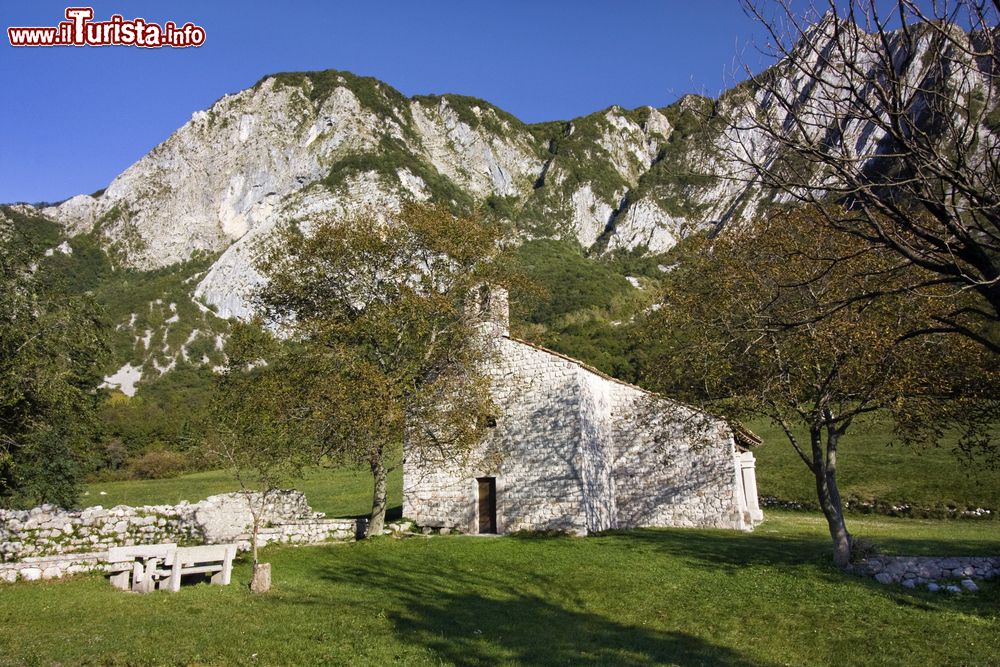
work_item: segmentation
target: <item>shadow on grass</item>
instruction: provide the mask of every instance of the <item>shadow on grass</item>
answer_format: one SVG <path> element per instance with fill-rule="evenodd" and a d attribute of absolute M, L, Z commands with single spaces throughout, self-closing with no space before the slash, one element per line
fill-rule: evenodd
<path fill-rule="evenodd" d="M 677 529 L 637 529 L 624 531 L 610 531 L 601 536 L 606 539 L 622 539 L 647 546 L 683 560 L 692 565 L 713 568 L 741 568 L 749 565 L 794 566 L 810 565 L 838 574 L 832 563 L 832 543 L 826 535 L 810 536 L 806 535 L 784 536 L 761 532 L 747 533 L 720 531 Z M 1000 553 L 1000 544 L 991 540 L 915 538 L 876 535 L 872 539 L 881 550 L 891 555 L 922 556 L 990 556 Z M 863 532 L 859 537 L 868 537 Z"/>
<path fill-rule="evenodd" d="M 901 607 L 934 613 L 959 611 L 965 615 L 981 617 L 985 619 L 997 619 L 1000 615 L 1000 586 L 995 582 L 979 582 L 980 590 L 974 594 L 963 593 L 958 595 L 940 592 L 932 593 L 920 588 L 912 590 L 906 589 L 898 585 L 883 586 L 869 579 L 871 587 L 876 587 L 897 605 Z"/>
<path fill-rule="evenodd" d="M 945 540 L 905 538 L 900 538 L 889 536 L 876 536 L 873 541 L 886 553 L 894 555 L 919 556 L 993 556 L 1000 555 L 1000 542 L 993 540 L 956 539 L 952 538 Z M 860 537 L 865 537 L 864 533 L 859 531 Z"/>
<path fill-rule="evenodd" d="M 367 586 L 384 592 L 397 609 L 385 613 L 403 639 L 432 650 L 441 661 L 462 665 L 491 665 L 497 663 L 599 665 L 697 664 L 711 667 L 760 665 L 730 649 L 682 632 L 665 632 L 612 620 L 587 610 L 583 601 L 529 589 L 553 590 L 555 585 L 540 578 L 532 578 L 521 587 L 505 574 L 490 576 L 488 567 L 480 574 L 420 561 L 409 561 L 405 570 L 389 572 L 380 562 L 354 563 L 334 569 L 324 569 L 321 576 L 338 585 L 354 585 L 363 580 Z"/>
<path fill-rule="evenodd" d="M 691 566 L 736 576 L 746 568 L 757 566 L 794 568 L 826 581 L 868 588 L 874 594 L 886 596 L 899 606 L 928 611 L 959 610 L 964 613 L 989 618 L 1000 616 L 1000 583 L 979 581 L 980 593 L 959 595 L 932 593 L 923 588 L 907 589 L 898 584 L 883 585 L 871 578 L 843 572 L 833 565 L 830 542 L 820 537 L 784 537 L 754 533 L 749 534 L 724 531 L 655 530 L 650 529 L 605 533 L 604 539 L 618 540 L 648 549 Z M 920 554 L 943 555 L 959 554 L 968 547 L 974 555 L 984 555 L 983 542 L 903 538 L 879 540 L 891 553 L 910 555 Z"/>
<path fill-rule="evenodd" d="M 680 529 L 659 530 L 655 529 L 637 529 L 633 530 L 607 532 L 597 538 L 617 541 L 662 553 L 692 566 L 718 570 L 723 569 L 737 572 L 747 566 L 755 565 L 801 567 L 805 565 L 828 571 L 832 574 L 841 575 L 832 565 L 831 550 L 827 543 L 819 539 L 741 533 L 721 530 L 717 531 Z"/>

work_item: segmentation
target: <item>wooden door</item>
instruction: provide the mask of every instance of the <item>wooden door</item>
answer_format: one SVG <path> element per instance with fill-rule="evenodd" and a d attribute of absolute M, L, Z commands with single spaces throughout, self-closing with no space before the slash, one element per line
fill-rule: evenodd
<path fill-rule="evenodd" d="M 492 477 L 485 477 L 483 478 L 478 478 L 478 503 L 479 533 L 497 533 L 496 518 L 496 480 Z"/>

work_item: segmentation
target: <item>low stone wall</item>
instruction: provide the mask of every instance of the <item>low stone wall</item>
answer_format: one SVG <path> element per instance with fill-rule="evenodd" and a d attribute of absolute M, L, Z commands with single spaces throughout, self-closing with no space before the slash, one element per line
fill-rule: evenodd
<path fill-rule="evenodd" d="M 107 551 L 102 552 L 30 557 L 21 561 L 0 563 L 0 582 L 13 583 L 19 579 L 27 581 L 58 578 L 68 574 L 96 571 L 109 571 L 113 563 L 107 562 Z"/>
<path fill-rule="evenodd" d="M 259 503 L 262 498 L 259 494 L 232 493 L 213 496 L 195 504 L 185 502 L 172 506 L 116 507 L 108 509 L 98 506 L 75 511 L 69 511 L 46 505 L 28 510 L 0 510 L 0 582 L 8 581 L 56 578 L 65 574 L 88 571 L 108 571 L 107 551 L 112 547 L 171 542 L 190 544 L 236 543 L 241 550 L 249 550 L 252 519 L 249 502 Z M 259 532 L 259 545 L 274 543 L 314 543 L 332 540 L 353 540 L 364 531 L 364 520 L 326 518 L 324 514 L 312 511 L 302 493 L 292 490 L 269 493 L 265 500 L 262 528 Z"/>
<path fill-rule="evenodd" d="M 92 551 L 105 551 L 110 547 L 146 543 L 169 542 L 187 543 L 203 541 L 203 534 L 194 517 L 195 506 L 185 503 L 175 506 L 116 507 L 108 509 L 98 506 L 78 511 L 66 511 L 50 505 L 45 505 L 25 511 L 0 511 L 0 562 L 18 561 L 26 558 Z"/>
<path fill-rule="evenodd" d="M 278 543 L 303 544 L 330 541 L 347 541 L 360 538 L 364 533 L 367 523 L 366 519 L 339 519 L 314 518 L 293 520 L 260 529 L 258 536 L 259 545 Z M 241 551 L 250 549 L 250 533 L 245 533 L 238 537 L 237 543 Z"/>
<path fill-rule="evenodd" d="M 119 506 L 108 509 L 98 506 L 71 511 L 45 505 L 28 510 L 0 510 L 0 562 L 19 560 L 29 557 L 104 550 L 114 546 L 166 542 L 209 544 L 228 542 L 245 533 L 252 524 L 249 502 L 260 503 L 260 494 L 229 493 L 213 496 L 194 504 L 185 501 L 178 504 L 136 507 Z M 263 513 L 264 525 L 274 525 L 298 519 L 323 518 L 322 514 L 313 513 L 303 494 L 292 489 L 268 493 Z"/>
<path fill-rule="evenodd" d="M 973 592 L 979 589 L 972 580 L 979 579 L 989 580 L 1000 577 L 1000 557 L 918 557 L 896 556 L 873 556 L 853 566 L 853 571 L 858 574 L 872 577 L 884 584 L 898 583 L 908 588 L 926 586 L 930 591 L 946 590 L 959 593 L 963 588 Z"/>
<path fill-rule="evenodd" d="M 946 505 L 923 506 L 906 503 L 892 503 L 876 500 L 872 501 L 847 498 L 844 502 L 845 511 L 861 514 L 874 514 L 899 517 L 932 518 L 965 519 L 979 519 L 990 520 L 995 518 L 996 510 L 980 507 L 962 507 Z M 759 500 L 761 507 L 773 509 L 819 511 L 819 506 L 816 502 L 784 500 L 773 496 L 761 496 Z"/>

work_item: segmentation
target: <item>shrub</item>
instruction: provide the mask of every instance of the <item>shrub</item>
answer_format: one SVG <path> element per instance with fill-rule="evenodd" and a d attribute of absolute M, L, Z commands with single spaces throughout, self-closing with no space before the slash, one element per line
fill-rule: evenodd
<path fill-rule="evenodd" d="M 186 471 L 188 467 L 187 457 L 182 453 L 171 451 L 149 451 L 141 456 L 130 460 L 128 465 L 129 479 L 157 479 L 175 477 Z"/>

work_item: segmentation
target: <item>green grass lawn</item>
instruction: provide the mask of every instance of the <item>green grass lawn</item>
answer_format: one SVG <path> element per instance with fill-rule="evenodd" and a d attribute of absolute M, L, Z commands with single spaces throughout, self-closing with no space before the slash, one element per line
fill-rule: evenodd
<path fill-rule="evenodd" d="M 978 506 L 1000 511 L 1000 469 L 972 468 L 961 465 L 951 450 L 952 444 L 918 449 L 889 445 L 892 439 L 891 425 L 872 420 L 854 425 L 841 442 L 838 472 L 842 494 L 845 500 L 881 501 L 896 504 L 903 502 L 929 508 L 951 504 L 962 508 Z M 756 450 L 758 487 L 760 495 L 801 502 L 817 503 L 813 478 L 780 430 L 764 420 L 747 424 L 764 439 L 764 445 Z"/>
<path fill-rule="evenodd" d="M 985 582 L 979 594 L 931 594 L 842 574 L 830 565 L 828 533 L 820 514 L 771 511 L 753 534 L 706 530 L 639 530 L 581 538 L 414 537 L 308 547 L 268 547 L 263 557 L 275 567 L 273 592 L 260 597 L 248 593 L 249 564 L 240 561 L 231 587 L 185 586 L 180 593 L 141 596 L 116 591 L 99 575 L 0 587 L 0 665 L 45 664 L 509 664 L 888 665 L 1000 664 L 1000 582 Z M 975 555 L 1000 553 L 1000 522 L 901 519 L 881 516 L 851 516 L 849 527 L 893 554 Z M 207 472 L 169 480 L 91 484 L 87 499 L 107 505 L 191 501 L 236 487 L 224 472 Z M 367 512 L 371 478 L 364 470 L 315 470 L 299 484 L 315 507 L 335 517 Z M 390 505 L 399 506 L 402 479 L 398 470 L 391 477 Z"/>
<path fill-rule="evenodd" d="M 487 664 L 912 665 L 991 665 L 1000 661 L 1000 582 L 985 583 L 979 594 L 935 595 L 841 574 L 829 565 L 826 529 L 814 514 L 772 512 L 768 521 L 752 534 L 704 530 L 643 530 L 584 538 L 489 538 L 450 536 L 309 547 L 270 547 L 263 553 L 274 569 L 274 586 L 270 594 L 255 597 L 246 590 L 250 566 L 239 563 L 232 587 L 186 586 L 178 594 L 158 593 L 143 596 L 115 591 L 102 577 L 87 575 L 67 580 L 0 587 L 0 664 L 207 664 Z M 997 522 L 916 521 L 879 517 L 854 521 L 867 534 L 902 552 L 971 553 L 1000 550 Z"/>
<path fill-rule="evenodd" d="M 214 494 L 235 491 L 240 487 L 228 471 L 217 470 L 189 474 L 169 479 L 107 482 L 95 482 L 87 485 L 85 494 L 80 500 L 82 506 L 100 505 L 110 507 L 121 504 L 134 506 L 178 503 L 184 499 L 193 503 Z M 357 468 L 338 469 L 314 468 L 306 471 L 305 478 L 291 481 L 288 485 L 304 492 L 314 510 L 323 512 L 332 517 L 365 515 L 371 511 L 372 475 L 367 469 Z M 398 516 L 402 495 L 402 469 L 399 465 L 389 472 L 388 481 L 390 516 Z"/>
<path fill-rule="evenodd" d="M 158 593 L 146 596 L 119 593 L 98 576 L 0 587 L 0 665 L 41 664 L 618 664 L 781 665 L 1000 664 L 1000 582 L 985 582 L 979 594 L 936 595 L 842 574 L 830 565 L 828 536 L 823 518 L 816 513 L 767 511 L 767 520 L 751 534 L 703 530 L 641 530 L 584 538 L 538 538 L 420 537 L 312 547 L 270 547 L 264 555 L 274 566 L 274 589 L 264 597 L 248 593 L 249 565 L 241 561 L 231 587 L 189 586 L 176 595 Z M 885 447 L 888 430 L 871 424 L 845 443 L 841 472 L 846 496 L 935 503 L 939 500 L 997 508 L 1000 485 L 997 475 L 970 476 L 944 449 L 918 453 Z M 1000 521 L 923 520 L 852 514 L 848 525 L 854 534 L 874 540 L 885 552 L 912 555 L 1000 555 Z M 90 483 L 83 504 L 153 504 L 192 501 L 237 488 L 230 475 L 215 470 L 161 481 Z M 355 516 L 369 511 L 371 480 L 368 470 L 315 469 L 293 485 L 306 493 L 313 507 L 332 516 Z M 752 425 L 767 441 L 757 452 L 761 494 L 812 501 L 811 479 L 788 445 L 763 423 Z M 390 474 L 390 505 L 398 516 L 401 494 L 401 470 Z"/>

